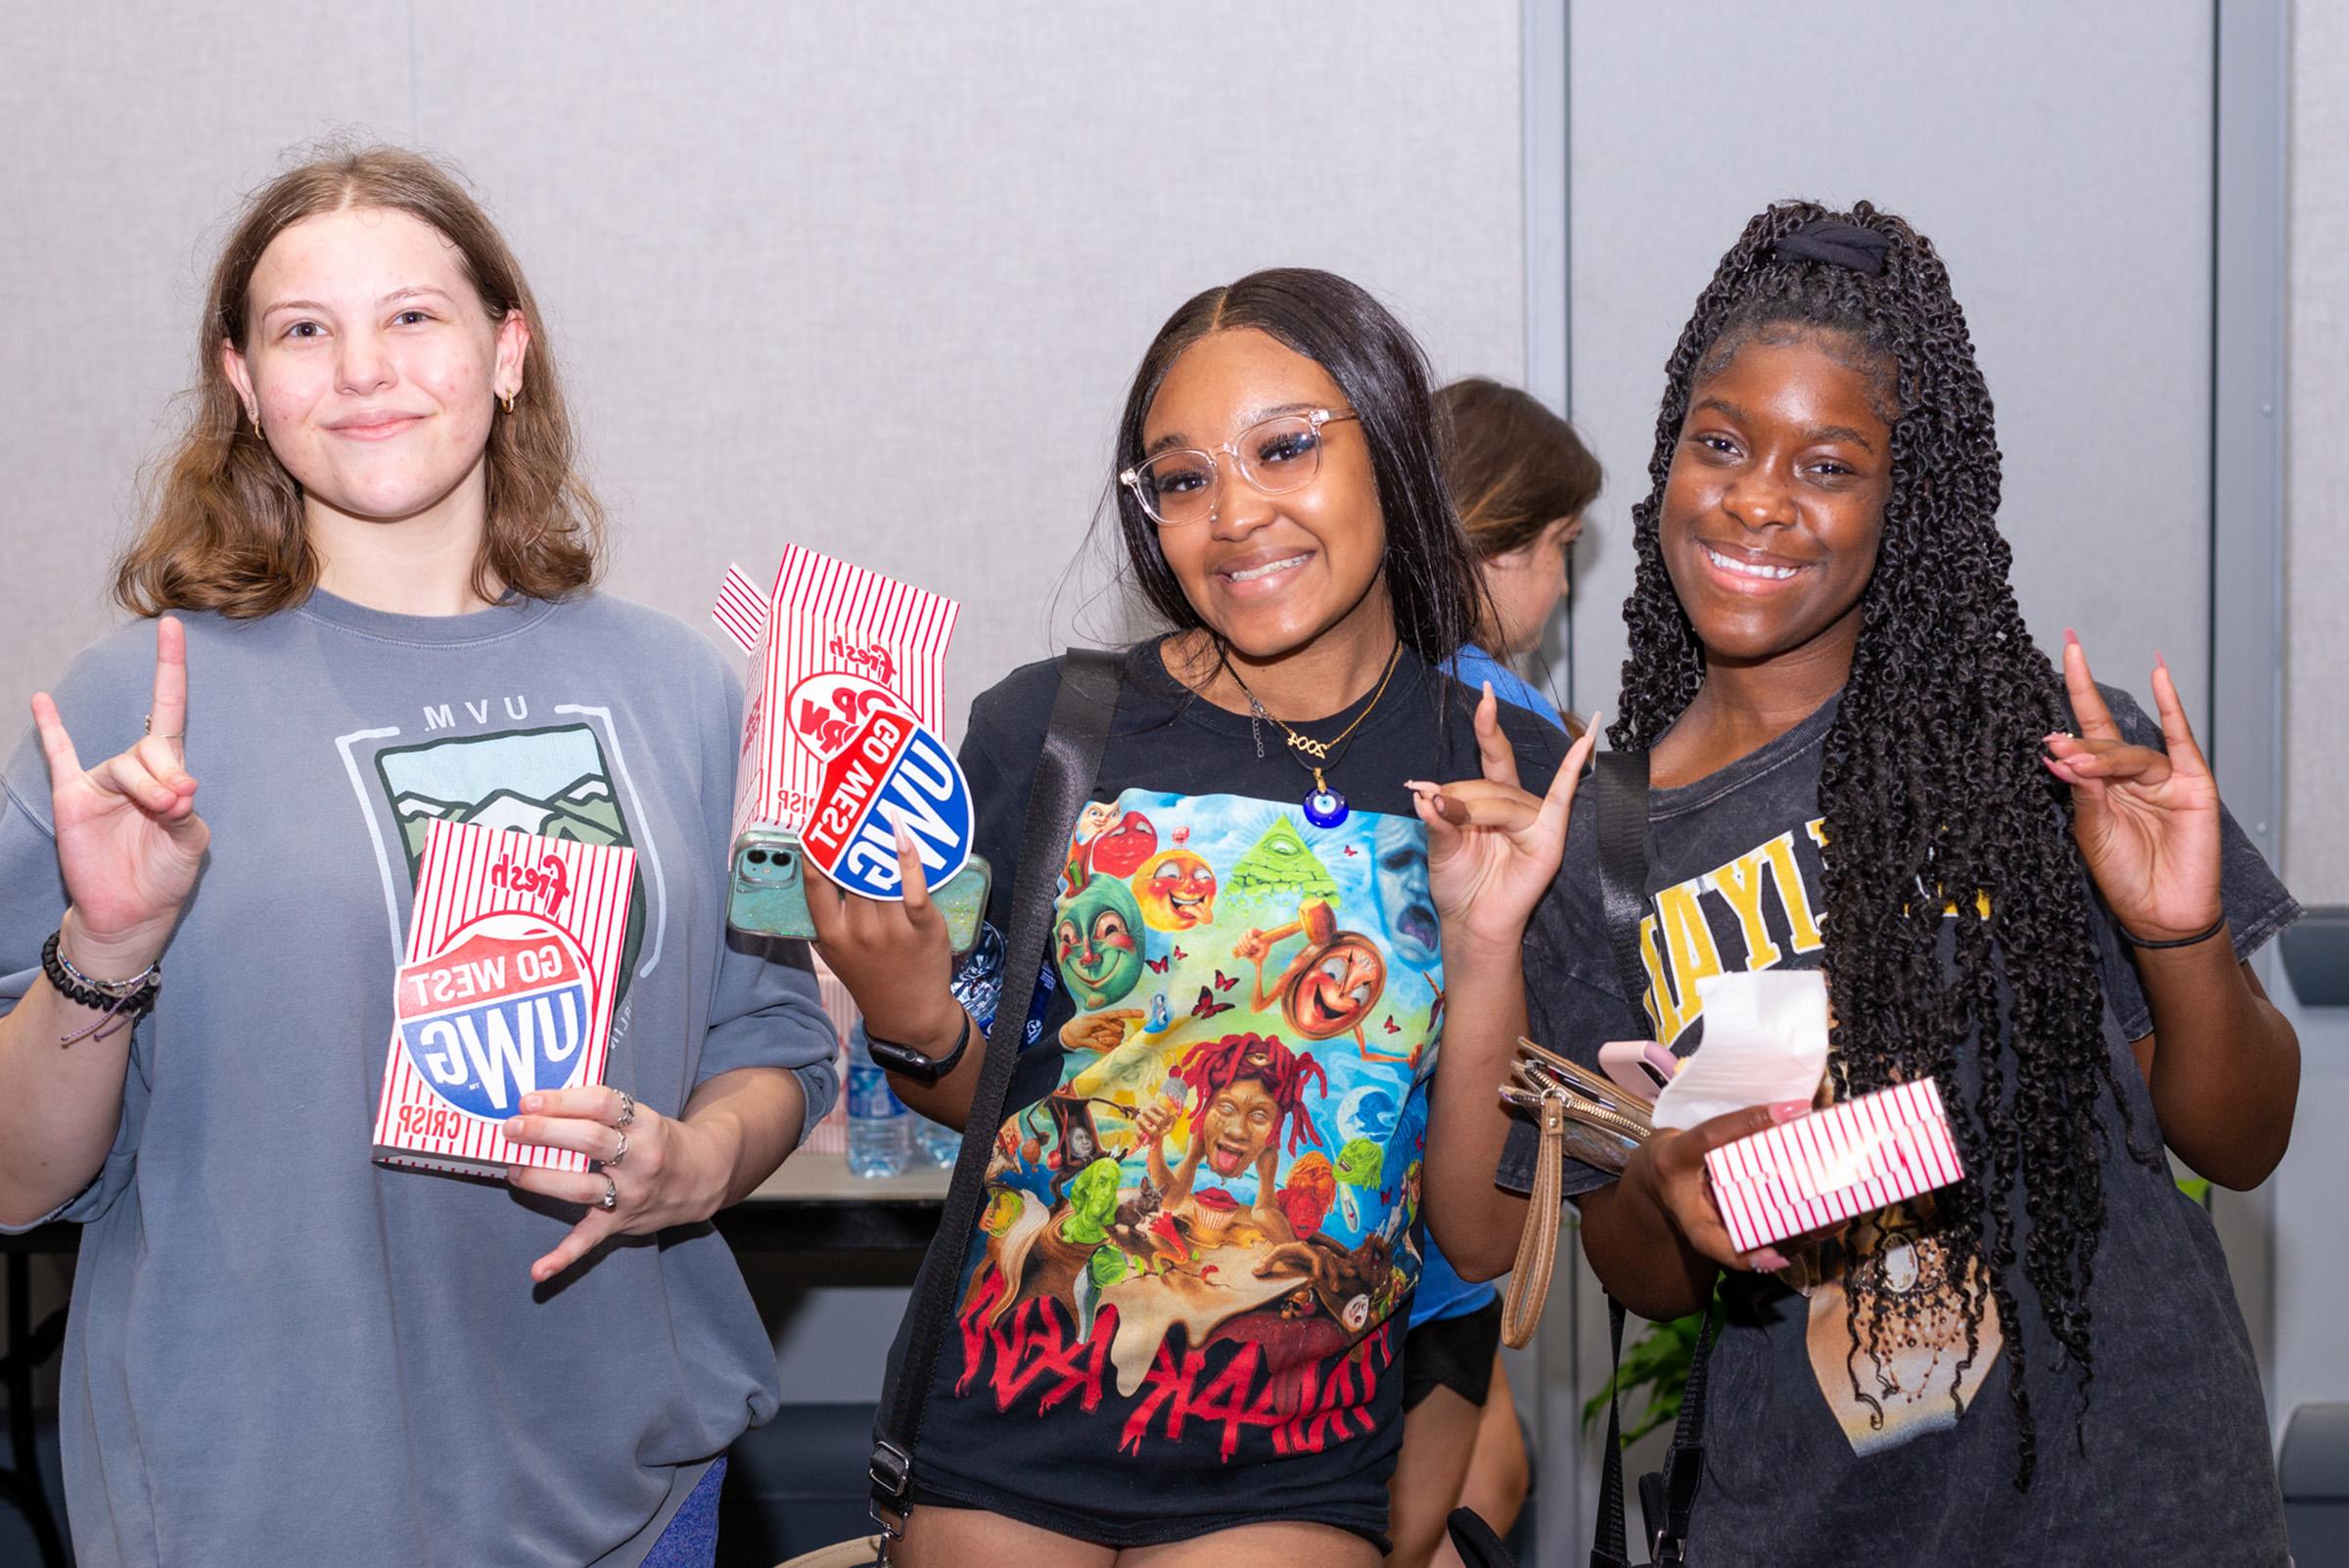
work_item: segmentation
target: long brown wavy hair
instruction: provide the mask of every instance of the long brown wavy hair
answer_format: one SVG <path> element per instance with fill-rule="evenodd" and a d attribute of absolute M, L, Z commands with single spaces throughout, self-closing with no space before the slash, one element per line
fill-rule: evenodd
<path fill-rule="evenodd" d="M 140 617 L 174 609 L 216 611 L 232 618 L 258 618 L 301 603 L 316 585 L 320 563 L 305 533 L 300 486 L 251 424 L 223 366 L 222 344 L 247 347 L 251 281 L 261 255 L 280 233 L 307 217 L 350 208 L 400 210 L 430 225 L 453 245 L 484 310 L 494 323 L 519 309 L 530 330 L 522 389 L 511 413 L 494 413 L 487 447 L 486 523 L 472 586 L 486 601 L 509 589 L 535 598 L 560 599 L 590 586 L 602 568 L 604 510 L 575 469 L 575 439 L 544 325 L 517 260 L 492 221 L 453 172 L 422 155 L 391 146 L 331 150 L 286 172 L 249 198 L 211 271 L 197 342 L 198 382 L 185 395 L 188 419 L 175 446 L 156 465 L 143 531 L 117 561 L 114 592 L 118 603 Z"/>
<path fill-rule="evenodd" d="M 1525 392 L 1479 376 L 1449 383 L 1435 394 L 1436 411 L 1442 426 L 1445 479 L 1461 522 L 1480 557 L 1487 559 L 1530 546 L 1558 518 L 1573 518 L 1568 542 L 1582 531 L 1582 516 L 1601 490 L 1603 471 L 1572 426 Z"/>

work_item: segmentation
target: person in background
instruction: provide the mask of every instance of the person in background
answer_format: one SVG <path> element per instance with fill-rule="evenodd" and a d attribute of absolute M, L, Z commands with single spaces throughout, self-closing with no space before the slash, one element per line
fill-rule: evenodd
<path fill-rule="evenodd" d="M 1601 467 L 1569 424 L 1523 391 L 1482 378 L 1465 378 L 1445 386 L 1436 395 L 1446 485 L 1479 559 L 1486 596 L 1476 639 L 1448 666 L 1471 689 L 1489 680 L 1497 695 L 1578 734 L 1582 728 L 1507 664 L 1531 653 L 1568 591 L 1568 555 L 1602 483 Z M 1505 1535 L 1523 1506 L 1531 1477 L 1526 1446 L 1499 1349 L 1501 1303 L 1494 1283 L 1462 1280 L 1430 1238 L 1404 1348 L 1405 1439 L 1391 1485 L 1390 1568 L 1449 1568 L 1460 1561 L 1445 1534 L 1451 1509 L 1466 1505 Z"/>
<path fill-rule="evenodd" d="M 1569 423 L 1523 391 L 1473 376 L 1451 383 L 1437 393 L 1438 416 L 1444 427 L 1444 464 L 1448 487 L 1477 554 L 1488 598 L 1475 640 L 1447 667 L 1471 689 L 1489 679 L 1499 696 L 1580 733 L 1580 723 L 1565 717 L 1552 700 L 1517 673 L 1514 666 L 1537 649 L 1545 626 L 1568 591 L 1570 550 L 1602 484 L 1602 469 Z"/>
<path fill-rule="evenodd" d="M 205 296 L 188 427 L 162 467 L 151 517 L 117 568 L 115 598 L 138 619 L 75 660 L 0 776 L 0 1230 L 69 1220 L 84 1226 L 64 1362 L 63 1457 L 74 1553 L 83 1567 L 331 1562 L 348 1567 L 710 1564 L 724 1451 L 779 1402 L 775 1358 L 725 1241 L 705 1222 L 769 1175 L 835 1094 L 832 1046 L 803 945 L 757 951 L 728 940 L 723 903 L 742 690 L 710 643 L 674 620 L 594 591 L 604 515 L 574 468 L 575 438 L 540 314 L 504 238 L 447 171 L 401 149 L 371 148 L 306 162 L 260 189 L 233 222 Z M 636 848 L 607 1084 L 520 1092 L 507 1137 L 601 1162 L 584 1173 L 515 1167 L 492 1180 L 384 1167 L 369 1158 L 423 822 L 438 816 Z"/>

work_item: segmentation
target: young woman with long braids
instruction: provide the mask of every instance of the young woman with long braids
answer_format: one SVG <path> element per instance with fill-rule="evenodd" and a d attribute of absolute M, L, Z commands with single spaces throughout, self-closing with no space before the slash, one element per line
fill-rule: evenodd
<path fill-rule="evenodd" d="M 1724 1296 L 1690 1560 L 1718 1563 L 2284 1562 L 2285 1549 L 2257 1370 L 2207 1214 L 2172 1186 L 2162 1147 L 2224 1185 L 2255 1186 L 2284 1152 L 2297 1085 L 2298 1042 L 2241 961 L 2298 911 L 2223 807 L 2165 666 L 2152 674 L 2159 723 L 2095 682 L 2074 639 L 2058 671 L 2033 645 L 2008 586 L 1991 402 L 1944 268 L 1929 243 L 1893 214 L 1787 204 L 1759 214 L 1724 259 L 1670 360 L 1647 499 L 1635 509 L 1637 565 L 1617 746 L 1650 753 L 1645 1009 L 1659 1038 L 1685 1055 L 1702 1037 L 1697 981 L 1720 972 L 1823 967 L 1834 1008 L 1829 1092 L 1839 1098 L 1932 1076 L 1951 1107 L 1967 1181 L 1799 1244 L 1734 1253 L 1704 1182 L 1703 1152 L 1810 1108 L 1764 1106 L 1651 1138 L 1618 1179 L 1569 1165 L 1586 1252 L 1610 1291 L 1646 1317 L 1677 1317 Z M 1439 1096 L 1438 1159 L 1497 1160 L 1499 1187 L 1434 1182 L 1430 1221 L 1465 1274 L 1506 1268 L 1530 1181 L 1532 1137 L 1491 1106 L 1509 1044 L 1490 997 L 1466 1006 L 1469 985 L 1497 988 L 1502 1024 L 1525 1016 L 1516 967 L 1457 965 L 1446 1072 L 1485 1081 L 1486 1100 Z M 1558 841 L 1561 898 L 1521 909 L 1563 970 L 1523 970 L 1536 1031 L 1586 1061 L 1631 1026 L 1609 955 L 1587 812 Z M 1523 792 L 1473 780 L 1434 798 L 1433 885 L 1448 913 L 1484 837 L 1541 833 Z"/>
<path fill-rule="evenodd" d="M 936 910 L 809 892 L 820 943 L 909 1104 L 950 1125 L 964 1122 L 988 1043 L 980 1026 L 999 1003 L 1031 1019 L 977 1227 L 936 1245 L 962 1284 L 913 1457 L 912 1506 L 899 1558 L 911 1568 L 997 1562 L 1043 1568 L 1293 1562 L 1370 1568 L 1384 1544 L 1387 1476 L 1402 1431 L 1398 1347 L 1417 1275 L 1426 1120 L 1453 929 L 1439 928 L 1427 889 L 1426 835 L 1405 781 L 1475 769 L 1482 747 L 1546 783 L 1564 737 L 1520 709 L 1471 696 L 1438 669 L 1476 626 L 1476 566 L 1444 492 L 1419 348 L 1361 289 L 1323 272 L 1282 268 L 1203 293 L 1177 309 L 1141 358 L 1116 437 L 1118 526 L 1131 579 L 1169 629 L 1127 650 L 1121 699 L 1075 841 L 1052 852 L 1059 875 L 1045 983 L 1001 972 L 1000 941 L 985 937 L 956 977 Z M 1019 669 L 975 702 L 963 752 L 995 882 L 990 926 L 1007 930 L 1026 801 L 1060 673 L 1055 660 Z"/>

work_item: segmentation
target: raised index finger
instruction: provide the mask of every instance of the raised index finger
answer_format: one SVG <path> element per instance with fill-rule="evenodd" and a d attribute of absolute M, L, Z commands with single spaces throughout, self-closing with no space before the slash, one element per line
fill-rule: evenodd
<path fill-rule="evenodd" d="M 163 616 L 157 621 L 157 662 L 148 721 L 149 734 L 173 740 L 185 734 L 188 687 L 184 626 L 175 617 Z"/>
<path fill-rule="evenodd" d="M 1475 711 L 1474 727 L 1484 779 L 1513 786 L 1519 785 L 1519 778 L 1515 754 L 1497 719 L 1497 699 L 1488 679 Z"/>

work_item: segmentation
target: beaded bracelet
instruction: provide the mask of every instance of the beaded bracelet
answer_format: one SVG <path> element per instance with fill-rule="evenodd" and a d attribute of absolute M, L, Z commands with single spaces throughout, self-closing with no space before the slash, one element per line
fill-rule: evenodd
<path fill-rule="evenodd" d="M 101 1012 L 100 1020 L 60 1039 L 59 1044 L 70 1044 L 86 1038 L 105 1038 L 153 1011 L 160 991 L 161 977 L 160 962 L 150 964 L 144 972 L 126 982 L 95 982 L 80 974 L 63 955 L 61 948 L 62 929 L 47 939 L 42 950 L 42 972 L 63 998 L 82 1007 Z M 130 986 L 127 992 L 115 992 L 118 986 Z"/>
<path fill-rule="evenodd" d="M 2205 930 L 2185 938 L 2166 940 L 2149 940 L 2137 937 L 2115 920 L 2114 929 L 2123 941 L 2133 946 L 2148 949 L 2162 949 L 2179 948 L 2198 945 L 2217 935 L 2228 923 L 2228 917 L 2223 910 L 2219 917 Z"/>

